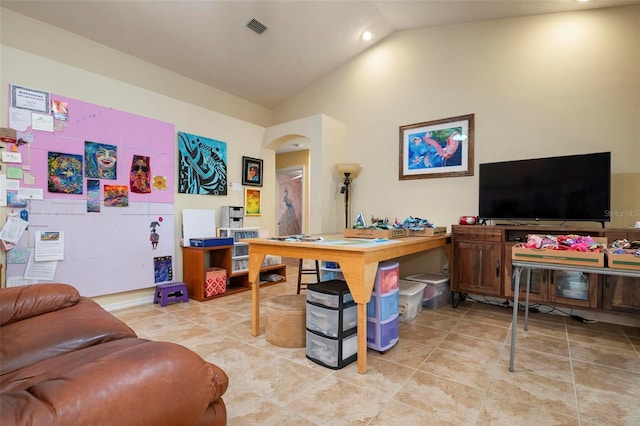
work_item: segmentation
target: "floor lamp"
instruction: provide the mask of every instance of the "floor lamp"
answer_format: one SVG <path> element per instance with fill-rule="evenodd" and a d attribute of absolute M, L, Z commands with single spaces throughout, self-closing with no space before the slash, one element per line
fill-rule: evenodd
<path fill-rule="evenodd" d="M 343 186 L 342 186 L 340 191 L 344 196 L 345 222 L 345 228 L 350 228 L 350 188 L 351 184 L 359 174 L 361 170 L 360 164 L 354 163 L 344 163 L 336 165 L 336 168 L 340 174 Z"/>

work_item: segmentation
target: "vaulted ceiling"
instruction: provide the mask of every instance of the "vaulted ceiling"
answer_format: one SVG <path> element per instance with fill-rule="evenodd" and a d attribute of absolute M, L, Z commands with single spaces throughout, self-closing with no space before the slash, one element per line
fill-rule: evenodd
<path fill-rule="evenodd" d="M 143 0 L 111 1 L 1 0 L 2 7 L 74 33 L 268 108 L 275 107 L 350 59 L 396 31 L 422 27 L 638 3 L 630 0 L 592 0 L 583 4 L 576 0 L 538 1 L 516 0 L 487 1 L 483 0 L 363 1 L 310 0 L 286 1 L 216 1 L 198 0 L 176 1 L 153 1 Z M 260 35 L 246 26 L 253 18 L 268 28 Z M 373 38 L 367 42 L 360 37 L 366 29 L 372 32 Z"/>

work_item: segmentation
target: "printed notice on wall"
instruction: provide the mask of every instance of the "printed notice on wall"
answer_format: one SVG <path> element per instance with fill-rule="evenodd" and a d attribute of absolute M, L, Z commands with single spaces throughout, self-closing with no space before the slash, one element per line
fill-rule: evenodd
<path fill-rule="evenodd" d="M 19 86 L 15 85 L 11 85 L 11 107 L 29 110 L 46 114 L 50 114 L 50 93 L 43 91 Z"/>
<path fill-rule="evenodd" d="M 53 281 L 57 267 L 58 261 L 35 261 L 35 256 L 32 250 L 22 279 L 29 280 L 34 280 Z"/>
<path fill-rule="evenodd" d="M 35 260 L 39 262 L 43 261 L 64 260 L 64 232 L 62 231 L 50 232 L 52 231 L 47 232 L 35 231 Z"/>

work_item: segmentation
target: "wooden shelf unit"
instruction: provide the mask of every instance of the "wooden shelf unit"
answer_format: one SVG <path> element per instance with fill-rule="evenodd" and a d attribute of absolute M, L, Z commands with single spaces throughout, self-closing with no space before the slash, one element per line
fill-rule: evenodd
<path fill-rule="evenodd" d="M 514 226 L 506 225 L 483 226 L 475 225 L 452 225 L 453 263 L 451 286 L 451 292 L 475 294 L 513 299 L 511 255 L 513 246 L 526 240 L 528 234 L 557 235 L 577 234 L 598 237 L 606 237 L 609 243 L 617 239 L 640 240 L 640 230 L 632 229 L 575 228 L 539 225 L 518 225 Z M 588 288 L 586 298 L 565 297 L 561 281 L 569 279 L 560 271 L 547 271 L 533 270 L 530 299 L 534 303 L 545 303 L 575 308 L 631 313 L 640 313 L 640 279 L 593 274 L 580 277 Z M 525 289 L 521 286 L 521 295 L 523 298 Z"/>
<path fill-rule="evenodd" d="M 226 296 L 237 293 L 247 291 L 251 289 L 248 279 L 248 271 L 232 271 L 233 245 L 225 246 L 203 247 L 182 247 L 183 261 L 183 280 L 187 286 L 189 297 L 200 302 Z M 225 293 L 208 297 L 204 295 L 205 273 L 206 269 L 214 267 L 224 268 L 227 272 L 228 281 Z M 260 272 L 272 272 L 281 275 L 286 278 L 286 265 L 282 264 L 263 266 Z M 263 286 L 280 283 L 286 280 L 282 280 L 260 284 Z"/>

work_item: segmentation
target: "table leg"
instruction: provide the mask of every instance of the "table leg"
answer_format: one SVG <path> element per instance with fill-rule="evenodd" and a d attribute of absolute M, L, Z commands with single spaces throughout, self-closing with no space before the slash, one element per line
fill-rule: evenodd
<path fill-rule="evenodd" d="M 259 254 L 251 253 L 251 249 L 250 247 L 249 260 L 249 265 L 248 280 L 252 290 L 252 335 L 257 337 L 260 333 L 260 298 L 259 294 L 260 284 L 259 276 L 261 267 L 265 257 L 265 254 Z"/>
<path fill-rule="evenodd" d="M 509 371 L 514 373 L 514 362 L 516 342 L 517 319 L 518 313 L 518 300 L 520 284 L 520 276 L 522 271 L 522 267 L 515 267 L 514 272 L 515 277 L 514 290 L 514 304 L 513 309 L 512 328 L 511 349 L 510 354 L 510 358 Z"/>
<path fill-rule="evenodd" d="M 367 367 L 367 304 L 370 300 L 373 287 L 378 266 L 378 262 L 368 263 L 355 260 L 347 262 L 340 262 L 341 270 L 353 297 L 357 305 L 357 340 L 358 344 L 357 353 L 357 357 L 358 373 L 362 374 L 366 373 Z"/>
<path fill-rule="evenodd" d="M 357 351 L 358 351 L 357 360 L 358 373 L 362 374 L 366 373 L 367 367 L 367 304 L 359 303 L 357 306 L 357 342 L 358 346 Z"/>
<path fill-rule="evenodd" d="M 527 279 L 525 297 L 525 309 L 524 326 L 524 330 L 528 332 L 528 323 L 529 305 L 530 293 L 531 281 L 532 273 L 531 269 L 527 269 Z"/>

